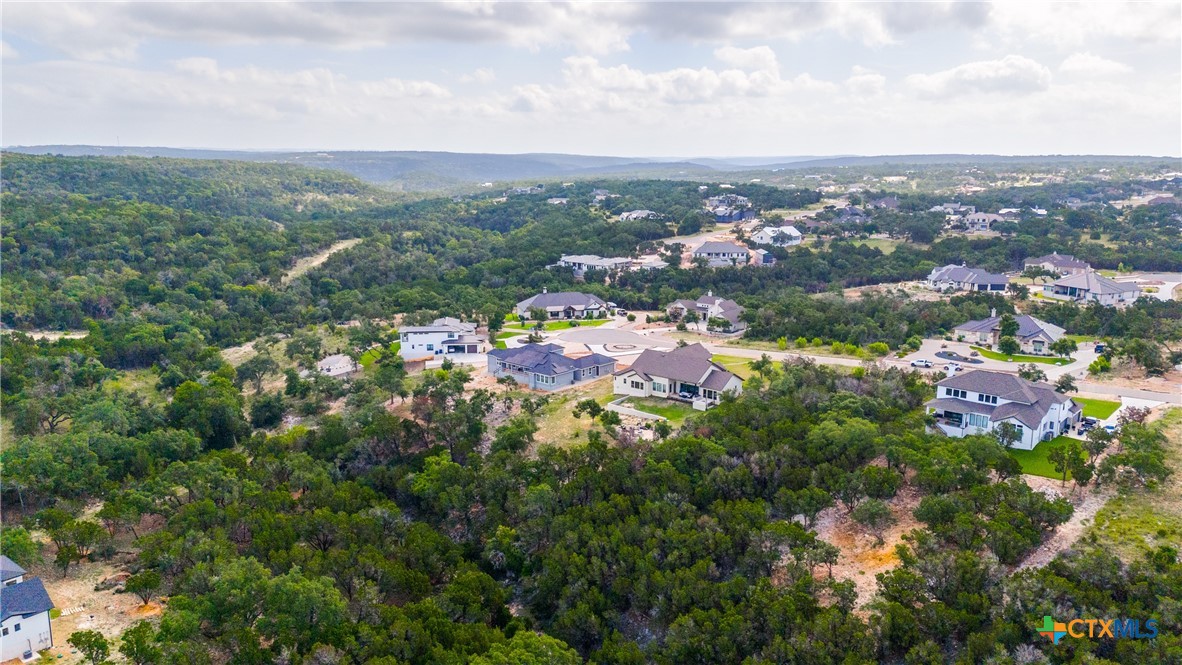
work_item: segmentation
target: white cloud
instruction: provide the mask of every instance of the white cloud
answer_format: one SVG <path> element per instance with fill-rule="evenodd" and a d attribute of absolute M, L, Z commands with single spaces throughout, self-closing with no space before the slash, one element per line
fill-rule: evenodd
<path fill-rule="evenodd" d="M 860 66 L 853 66 L 850 78 L 845 79 L 844 85 L 857 97 L 869 97 L 882 94 L 886 86 L 886 77 L 873 70 Z"/>
<path fill-rule="evenodd" d="M 966 63 L 950 69 L 930 74 L 914 74 L 907 77 L 906 82 L 911 90 L 924 98 L 940 98 L 973 93 L 988 93 L 1004 95 L 1017 95 L 1046 90 L 1051 84 L 1051 73 L 1048 68 L 1026 57 L 1014 55 L 1008 55 L 1001 59 Z"/>
<path fill-rule="evenodd" d="M 459 79 L 461 83 L 472 83 L 487 84 L 496 80 L 496 75 L 494 70 L 490 68 L 478 68 L 472 72 L 461 75 Z"/>
<path fill-rule="evenodd" d="M 0 57 L 7 59 L 14 59 L 20 56 L 19 52 L 13 47 L 5 41 L 0 41 Z"/>
<path fill-rule="evenodd" d="M 779 67 L 775 53 L 769 46 L 761 46 L 745 49 L 732 46 L 725 46 L 714 50 L 715 57 L 722 62 L 735 68 L 747 71 L 756 71 L 779 72 Z"/>
<path fill-rule="evenodd" d="M 1076 48 L 1105 39 L 1120 39 L 1139 45 L 1176 42 L 1182 37 L 1182 4 L 1176 2 L 1046 2 L 1021 1 L 994 3 L 990 15 L 990 25 L 999 40 L 1006 44 L 1027 43 L 1031 44 L 1048 43 L 1061 48 Z"/>
<path fill-rule="evenodd" d="M 1089 52 L 1073 53 L 1059 65 L 1059 71 L 1065 73 L 1101 77 L 1120 75 L 1132 72 L 1132 68 L 1122 63 L 1095 55 Z"/>

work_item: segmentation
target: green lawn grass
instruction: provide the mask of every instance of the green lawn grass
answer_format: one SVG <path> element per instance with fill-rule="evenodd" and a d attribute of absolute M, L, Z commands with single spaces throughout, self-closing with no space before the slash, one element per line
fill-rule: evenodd
<path fill-rule="evenodd" d="M 630 397 L 624 401 L 623 405 L 648 413 L 665 417 L 672 425 L 678 425 L 688 417 L 694 414 L 695 410 L 687 404 L 658 398 L 646 398 Z"/>
<path fill-rule="evenodd" d="M 1051 451 L 1074 439 L 1062 435 L 1049 441 L 1044 441 L 1037 444 L 1034 449 L 1028 451 L 1024 450 L 1010 449 L 1010 454 L 1016 458 L 1021 466 L 1023 473 L 1050 478 L 1057 480 L 1062 480 L 1062 476 L 1054 467 L 1053 463 L 1048 460 Z M 1067 473 L 1067 481 L 1071 480 L 1071 474 Z"/>
<path fill-rule="evenodd" d="M 578 320 L 565 320 L 549 321 L 544 324 L 544 330 L 548 331 L 561 330 L 577 327 L 595 327 L 607 323 L 610 319 L 580 319 Z M 504 326 L 504 331 L 523 333 L 528 332 L 532 330 L 532 326 L 527 324 L 514 324 Z"/>
<path fill-rule="evenodd" d="M 365 351 L 358 359 L 358 363 L 364 368 L 368 369 L 373 362 L 376 361 L 380 354 L 380 350 L 375 348 Z M 391 343 L 389 350 L 390 352 L 396 354 L 399 352 L 401 343 L 400 341 Z"/>
<path fill-rule="evenodd" d="M 1119 401 L 1073 397 L 1072 399 L 1082 407 L 1082 414 L 1086 417 L 1094 417 L 1102 420 L 1108 418 L 1119 409 L 1121 405 Z"/>
<path fill-rule="evenodd" d="M 1074 360 L 1072 357 L 1055 357 L 1024 355 L 1016 355 L 1008 356 L 1004 354 L 986 349 L 982 347 L 972 346 L 971 348 L 979 353 L 983 357 L 995 360 L 1022 363 L 1038 363 L 1055 365 L 1068 364 Z"/>
<path fill-rule="evenodd" d="M 721 355 L 717 354 L 712 356 L 712 360 L 721 365 L 734 374 L 745 380 L 753 373 L 750 367 L 752 359 L 735 356 Z"/>

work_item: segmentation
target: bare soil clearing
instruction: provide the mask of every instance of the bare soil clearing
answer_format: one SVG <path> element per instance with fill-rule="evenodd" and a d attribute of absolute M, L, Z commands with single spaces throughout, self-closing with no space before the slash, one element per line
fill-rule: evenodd
<path fill-rule="evenodd" d="M 337 241 L 326 249 L 316 254 L 298 259 L 292 269 L 287 272 L 281 279 L 281 283 L 285 285 L 313 269 L 323 264 L 333 254 L 359 244 L 364 239 L 358 238 Z"/>
<path fill-rule="evenodd" d="M 1015 569 L 1019 570 L 1046 565 L 1060 553 L 1071 548 L 1092 525 L 1097 514 L 1115 493 L 1109 489 L 1096 489 L 1092 486 L 1073 492 L 1074 485 L 1070 481 L 1064 486 L 1059 480 L 1023 474 L 1023 479 L 1031 488 L 1049 495 L 1067 498 L 1073 504 L 1074 512 L 1067 522 L 1056 527 L 1050 538 L 1028 555 Z"/>

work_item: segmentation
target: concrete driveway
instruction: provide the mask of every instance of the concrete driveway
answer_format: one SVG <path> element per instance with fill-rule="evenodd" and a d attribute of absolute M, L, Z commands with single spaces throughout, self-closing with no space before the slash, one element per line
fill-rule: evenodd
<path fill-rule="evenodd" d="M 928 339 L 923 341 L 920 351 L 909 354 L 902 359 L 906 364 L 916 359 L 928 359 L 935 365 L 934 370 L 942 370 L 947 361 L 937 357 L 937 352 L 948 351 L 971 357 L 973 350 L 968 343 Z M 1053 382 L 1067 372 L 1079 377 L 1086 374 L 1087 367 L 1098 357 L 1092 344 L 1084 344 L 1074 355 L 1075 361 L 1068 364 L 1058 365 L 1041 363 L 1037 364 L 1047 375 L 1048 381 Z M 966 370 L 975 369 L 1016 372 L 1022 363 L 1001 361 L 978 356 L 980 364 L 962 364 Z"/>

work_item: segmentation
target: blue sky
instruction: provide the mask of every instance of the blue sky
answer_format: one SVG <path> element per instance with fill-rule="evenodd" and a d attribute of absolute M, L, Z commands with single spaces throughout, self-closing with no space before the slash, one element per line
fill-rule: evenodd
<path fill-rule="evenodd" d="M 252 149 L 362 149 L 485 152 L 562 152 L 643 156 L 886 154 L 948 152 L 1021 154 L 1080 153 L 1179 155 L 1182 149 L 1182 3 L 725 3 L 26 3 L 3 3 L 3 144 L 77 143 Z"/>

